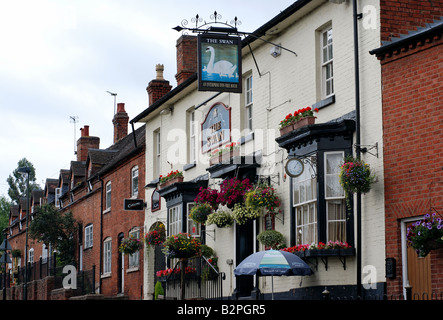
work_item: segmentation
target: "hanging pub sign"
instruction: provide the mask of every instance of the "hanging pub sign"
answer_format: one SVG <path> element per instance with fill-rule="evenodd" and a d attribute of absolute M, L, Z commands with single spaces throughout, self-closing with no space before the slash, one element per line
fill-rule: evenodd
<path fill-rule="evenodd" d="M 218 102 L 213 105 L 209 110 L 204 120 L 201 125 L 202 139 L 202 153 L 206 153 L 226 143 L 230 142 L 231 138 L 231 109 L 227 107 L 222 103 Z"/>
<path fill-rule="evenodd" d="M 242 93 L 241 76 L 241 41 L 240 37 L 236 37 L 213 34 L 199 34 L 198 39 L 198 77 L 199 91 L 233 92 L 238 93 Z"/>

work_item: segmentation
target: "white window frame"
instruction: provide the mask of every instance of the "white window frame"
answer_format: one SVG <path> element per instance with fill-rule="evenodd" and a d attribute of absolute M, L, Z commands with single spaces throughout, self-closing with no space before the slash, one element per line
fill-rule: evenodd
<path fill-rule="evenodd" d="M 332 152 L 324 152 L 324 163 L 325 179 L 324 183 L 325 187 L 326 215 L 327 225 L 327 240 L 335 241 L 338 240 L 342 241 L 346 241 L 346 208 L 345 193 L 342 187 L 339 182 L 339 178 L 340 166 L 343 162 L 344 156 L 344 151 L 336 151 Z M 330 238 L 330 224 L 340 223 L 342 226 L 342 239 L 335 239 Z M 338 156 L 342 160 L 333 172 L 328 171 L 328 156 Z M 335 219 L 330 219 L 330 211 L 329 213 L 330 204 L 334 204 L 335 202 L 341 210 L 341 218 Z M 333 189 L 342 191 L 340 193 L 334 194 L 330 194 L 330 190 L 334 190 Z M 331 183 L 333 184 L 333 188 L 327 188 Z"/>
<path fill-rule="evenodd" d="M 128 267 L 131 268 L 135 268 L 139 267 L 140 253 L 140 251 L 136 251 L 135 253 L 129 255 L 128 260 Z M 140 230 L 138 229 L 133 229 L 133 230 L 129 232 L 129 236 L 133 236 L 136 238 L 140 239 Z"/>
<path fill-rule="evenodd" d="M 61 197 L 62 188 L 56 188 L 55 191 L 55 206 L 58 208 L 60 208 L 60 202 L 59 198 Z"/>
<path fill-rule="evenodd" d="M 105 186 L 105 210 L 107 211 L 111 209 L 111 204 L 112 186 L 111 181 L 108 181 Z"/>
<path fill-rule="evenodd" d="M 160 176 L 161 172 L 161 133 L 160 129 L 157 129 L 154 133 L 154 154 L 153 152 L 154 160 L 153 162 L 154 166 L 154 171 L 153 169 L 154 174 L 154 178 L 158 178 Z"/>
<path fill-rule="evenodd" d="M 250 133 L 253 129 L 253 79 L 252 75 L 248 75 L 245 79 L 245 127 Z"/>
<path fill-rule="evenodd" d="M 131 197 L 135 198 L 138 196 L 139 186 L 138 188 L 139 182 L 139 170 L 138 166 L 134 166 L 131 170 Z"/>
<path fill-rule="evenodd" d="M 182 205 L 180 204 L 175 206 L 168 208 L 168 234 L 170 235 L 174 235 L 179 233 L 182 232 Z"/>
<path fill-rule="evenodd" d="M 85 233 L 84 238 L 84 247 L 85 249 L 93 247 L 93 224 L 90 224 L 86 226 L 84 232 Z"/>
<path fill-rule="evenodd" d="M 295 210 L 296 232 L 296 240 L 297 244 L 309 244 L 313 242 L 317 242 L 318 237 L 317 228 L 318 213 L 317 212 L 317 195 L 316 191 L 317 185 L 317 179 L 313 168 L 309 165 L 305 165 L 303 173 L 298 177 L 292 178 L 293 188 L 293 205 Z M 311 157 L 310 161 L 314 164 L 315 162 L 315 157 Z"/>
<path fill-rule="evenodd" d="M 329 26 L 322 31 L 320 37 L 321 57 L 322 81 L 321 79 L 322 93 L 322 97 L 327 98 L 334 95 L 334 84 L 333 52 L 333 33 L 332 28 L 333 27 Z"/>
<path fill-rule="evenodd" d="M 34 248 L 30 248 L 29 250 L 28 261 L 30 263 L 34 263 Z"/>
<path fill-rule="evenodd" d="M 195 110 L 191 110 L 193 111 L 189 111 L 188 115 L 189 123 L 189 163 L 195 163 L 197 159 L 197 123 L 195 120 Z"/>
<path fill-rule="evenodd" d="M 110 274 L 112 270 L 112 239 L 110 238 L 108 238 L 104 240 L 103 245 L 103 274 Z"/>

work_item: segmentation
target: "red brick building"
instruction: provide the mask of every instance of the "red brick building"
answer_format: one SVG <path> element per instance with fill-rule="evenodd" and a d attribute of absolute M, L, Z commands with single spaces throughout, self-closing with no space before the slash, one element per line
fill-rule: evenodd
<path fill-rule="evenodd" d="M 405 294 L 407 287 L 412 287 L 413 299 L 431 299 L 432 293 L 440 295 L 443 290 L 443 249 L 432 250 L 425 258 L 419 258 L 414 250 L 406 245 L 406 237 L 407 227 L 427 214 L 435 212 L 443 218 L 443 105 L 442 101 L 443 83 L 443 43 L 442 39 L 443 27 L 443 1 L 381 1 L 381 37 L 384 45 L 370 52 L 381 61 L 382 72 L 385 193 L 386 218 L 387 295 Z"/>
<path fill-rule="evenodd" d="M 119 253 L 120 242 L 131 235 L 135 236 L 143 240 L 144 209 L 136 211 L 124 211 L 124 199 L 140 199 L 144 201 L 145 147 L 145 128 L 141 127 L 128 134 L 128 117 L 123 103 L 119 103 L 118 108 L 113 120 L 114 130 L 114 143 L 109 148 L 100 149 L 100 138 L 89 135 L 89 125 L 81 129 L 81 136 L 77 142 L 77 159 L 71 162 L 69 170 L 61 170 L 58 179 L 47 179 L 44 191 L 34 192 L 31 198 L 31 214 L 33 207 L 45 202 L 54 204 L 62 212 L 72 212 L 74 217 L 79 223 L 78 232 L 75 237 L 75 263 L 78 271 L 87 271 L 95 269 L 95 281 L 93 291 L 107 297 L 114 297 L 128 299 L 141 299 L 143 290 L 143 249 L 132 255 Z M 26 213 L 26 199 L 11 209 L 8 239 L 13 249 L 19 248 L 24 253 L 25 247 Z M 41 257 L 47 257 L 48 250 L 39 243 L 29 238 L 29 261 L 36 261 Z M 18 265 L 23 267 L 25 258 L 23 253 Z M 31 292 L 29 300 L 34 297 Z"/>

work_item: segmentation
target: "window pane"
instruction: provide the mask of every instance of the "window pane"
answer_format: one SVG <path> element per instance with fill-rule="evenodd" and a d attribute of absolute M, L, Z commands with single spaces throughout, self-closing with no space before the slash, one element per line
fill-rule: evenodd
<path fill-rule="evenodd" d="M 327 208 L 328 230 L 328 240 L 335 241 L 337 240 L 342 241 L 346 241 L 346 220 L 345 199 L 339 199 L 337 200 L 327 200 Z"/>

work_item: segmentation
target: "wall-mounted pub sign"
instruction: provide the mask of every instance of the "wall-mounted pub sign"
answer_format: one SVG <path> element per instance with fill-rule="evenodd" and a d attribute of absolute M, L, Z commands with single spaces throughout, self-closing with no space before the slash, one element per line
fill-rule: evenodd
<path fill-rule="evenodd" d="M 226 143 L 230 142 L 231 138 L 231 109 L 227 107 L 222 103 L 218 102 L 213 105 L 209 110 L 204 120 L 201 125 L 202 139 L 202 153 L 206 153 Z"/>
<path fill-rule="evenodd" d="M 241 76 L 241 41 L 240 37 L 236 37 L 213 34 L 199 34 L 198 39 L 198 75 L 199 91 L 233 92 L 238 93 L 242 93 Z"/>

